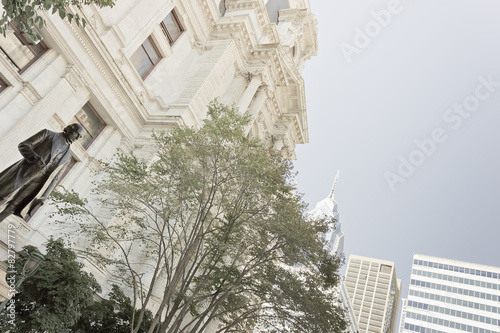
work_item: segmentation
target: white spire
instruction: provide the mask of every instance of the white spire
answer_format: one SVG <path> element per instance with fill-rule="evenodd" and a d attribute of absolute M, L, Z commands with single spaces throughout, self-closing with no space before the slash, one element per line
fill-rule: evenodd
<path fill-rule="evenodd" d="M 333 183 L 330 193 L 328 197 L 333 199 L 334 193 L 335 188 L 339 177 L 340 169 L 338 170 Z"/>

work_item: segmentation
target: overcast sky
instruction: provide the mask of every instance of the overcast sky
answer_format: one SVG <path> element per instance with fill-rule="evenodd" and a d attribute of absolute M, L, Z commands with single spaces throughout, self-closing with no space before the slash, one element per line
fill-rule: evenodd
<path fill-rule="evenodd" d="M 299 192 L 305 193 L 305 200 L 313 208 L 315 203 L 328 195 L 336 172 L 341 169 L 335 193 L 345 238 L 345 255 L 354 254 L 394 261 L 403 285 L 402 297 L 407 296 L 412 257 L 416 253 L 500 267 L 500 1 L 494 0 L 373 0 L 310 0 L 311 8 L 318 21 L 319 35 L 319 54 L 307 62 L 303 75 L 305 80 L 310 143 L 297 146 L 295 166 Z"/>

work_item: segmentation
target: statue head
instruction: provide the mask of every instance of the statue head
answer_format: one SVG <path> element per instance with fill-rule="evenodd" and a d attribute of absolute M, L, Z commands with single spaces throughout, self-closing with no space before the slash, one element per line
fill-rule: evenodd
<path fill-rule="evenodd" d="M 75 123 L 69 125 L 64 128 L 63 132 L 66 138 L 66 139 L 70 144 L 81 138 L 82 138 L 86 131 L 85 130 L 82 125 Z"/>

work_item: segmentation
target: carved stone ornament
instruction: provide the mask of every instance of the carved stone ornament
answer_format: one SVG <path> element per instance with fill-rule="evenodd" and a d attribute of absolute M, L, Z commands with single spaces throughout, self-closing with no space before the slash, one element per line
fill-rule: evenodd
<path fill-rule="evenodd" d="M 114 60 L 117 66 L 120 68 L 124 65 L 125 62 L 123 58 L 115 58 Z"/>
<path fill-rule="evenodd" d="M 205 45 L 201 42 L 199 41 L 195 41 L 194 43 L 194 47 L 199 51 L 200 55 L 204 53 L 207 49 Z"/>

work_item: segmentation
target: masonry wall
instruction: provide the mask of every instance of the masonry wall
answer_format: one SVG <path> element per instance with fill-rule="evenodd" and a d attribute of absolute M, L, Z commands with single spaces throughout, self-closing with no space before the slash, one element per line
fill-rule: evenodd
<path fill-rule="evenodd" d="M 304 83 L 301 74 L 306 60 L 317 53 L 317 38 L 316 23 L 307 0 L 288 1 L 262 0 L 226 0 L 224 8 L 218 0 L 159 1 L 150 0 L 119 0 L 113 8 L 100 9 L 95 6 L 86 6 L 80 13 L 88 22 L 86 29 L 62 20 L 56 15 L 42 13 L 47 25 L 39 31 L 43 39 L 38 43 L 23 42 L 11 35 L 8 40 L 0 38 L 0 79 L 6 87 L 0 94 L 0 169 L 4 169 L 21 158 L 17 144 L 43 128 L 59 131 L 82 115 L 82 109 L 91 109 L 104 124 L 87 147 L 75 142 L 71 148 L 74 164 L 61 182 L 63 186 L 84 194 L 90 190 L 90 172 L 99 167 L 98 160 L 110 158 L 118 148 L 139 153 L 148 147 L 152 130 L 167 130 L 175 125 L 197 127 L 205 116 L 208 103 L 215 98 L 251 113 L 255 121 L 247 128 L 249 136 L 258 136 L 290 158 L 294 158 L 294 145 L 308 142 Z M 0 225 L 0 235 L 6 235 L 8 224 L 16 226 L 16 249 L 30 243 L 43 250 L 45 241 L 58 233 L 46 218 L 53 208 L 45 204 L 28 222 L 12 215 Z M 172 14 L 181 34 L 171 41 L 161 23 Z M 151 45 L 157 58 L 145 76 L 138 70 L 137 59 L 145 63 Z M 28 66 L 16 66 L 12 60 L 20 56 L 18 50 L 34 58 Z M 105 287 L 112 275 L 87 265 Z M 8 240 L 3 236 L 0 242 L 0 261 L 7 257 Z M 46 50 L 33 56 L 30 47 L 40 49 L 43 44 Z M 275 14 L 278 22 L 269 21 Z M 15 45 L 17 54 L 10 51 Z M 146 57 L 138 56 L 144 50 Z"/>

